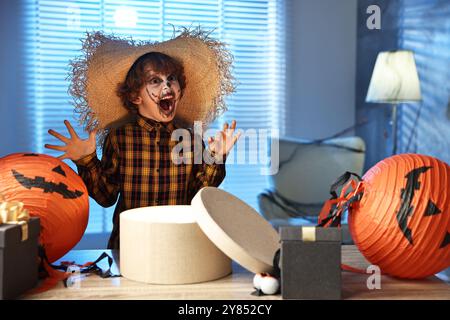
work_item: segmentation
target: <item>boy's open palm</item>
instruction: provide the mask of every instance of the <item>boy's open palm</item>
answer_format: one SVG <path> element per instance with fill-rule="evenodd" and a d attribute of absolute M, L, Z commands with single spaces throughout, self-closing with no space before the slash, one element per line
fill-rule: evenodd
<path fill-rule="evenodd" d="M 61 146 L 55 145 L 50 145 L 46 144 L 45 147 L 46 148 L 60 151 L 65 153 L 57 157 L 60 159 L 70 159 L 74 161 L 78 160 L 96 151 L 96 136 L 97 130 L 90 132 L 88 139 L 82 140 L 77 134 L 71 125 L 69 121 L 65 120 L 64 122 L 70 134 L 70 138 L 68 138 L 55 131 L 51 129 L 47 132 L 62 141 L 65 145 Z"/>
<path fill-rule="evenodd" d="M 208 140 L 210 150 L 221 156 L 226 156 L 239 138 L 242 132 L 238 132 L 235 136 L 234 134 L 236 126 L 236 122 L 237 121 L 233 120 L 230 127 L 229 127 L 228 123 L 225 123 L 222 131 L 217 132 L 216 137 L 210 137 Z"/>

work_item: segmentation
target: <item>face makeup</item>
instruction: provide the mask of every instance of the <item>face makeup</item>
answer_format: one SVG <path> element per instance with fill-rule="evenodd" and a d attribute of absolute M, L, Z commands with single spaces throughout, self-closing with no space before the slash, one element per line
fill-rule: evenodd
<path fill-rule="evenodd" d="M 167 74 L 156 73 L 151 71 L 148 80 L 141 91 L 142 103 L 139 107 L 139 110 L 142 115 L 161 122 L 169 122 L 174 118 L 177 106 L 181 96 L 181 91 L 179 83 L 176 77 L 172 74 Z"/>

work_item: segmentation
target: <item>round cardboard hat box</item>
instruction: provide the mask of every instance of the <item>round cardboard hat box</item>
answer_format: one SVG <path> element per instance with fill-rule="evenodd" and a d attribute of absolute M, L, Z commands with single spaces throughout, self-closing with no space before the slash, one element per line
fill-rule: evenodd
<path fill-rule="evenodd" d="M 231 273 L 231 258 L 252 273 L 271 273 L 273 269 L 273 258 L 279 247 L 279 235 L 273 227 L 250 206 L 230 193 L 214 187 L 204 187 L 193 198 L 190 206 L 158 206 L 127 210 L 120 215 L 120 269 L 123 276 L 132 280 L 157 284 L 183 284 L 210 281 L 223 277 Z"/>
<path fill-rule="evenodd" d="M 120 271 L 123 276 L 131 280 L 154 284 L 184 284 L 211 281 L 225 276 L 231 273 L 231 260 L 208 239 L 196 222 L 192 207 L 179 205 L 180 206 L 158 206 L 133 209 L 125 211 L 120 214 Z"/>

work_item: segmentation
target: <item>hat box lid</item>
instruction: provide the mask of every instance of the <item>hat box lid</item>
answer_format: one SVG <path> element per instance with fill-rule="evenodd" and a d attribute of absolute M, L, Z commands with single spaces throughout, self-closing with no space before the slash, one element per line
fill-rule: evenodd
<path fill-rule="evenodd" d="M 280 245 L 279 236 L 276 230 L 259 213 L 246 203 L 235 196 L 223 190 L 213 187 L 204 187 L 196 194 L 191 203 L 194 208 L 197 223 L 206 235 L 222 252 L 248 270 L 254 273 L 273 272 L 273 258 Z"/>

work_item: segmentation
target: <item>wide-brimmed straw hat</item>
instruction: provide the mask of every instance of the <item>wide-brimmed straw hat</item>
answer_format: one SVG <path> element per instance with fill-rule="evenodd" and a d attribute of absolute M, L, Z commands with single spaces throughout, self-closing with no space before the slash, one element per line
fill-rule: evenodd
<path fill-rule="evenodd" d="M 69 77 L 70 83 L 69 92 L 73 97 L 75 110 L 79 115 L 80 124 L 88 131 L 99 129 L 101 133 L 127 120 L 129 113 L 116 93 L 118 84 L 124 81 L 129 70 L 137 58 L 148 52 L 160 52 L 175 58 L 183 64 L 186 81 L 186 86 L 176 112 L 175 121 L 184 126 L 191 126 L 194 121 L 203 121 L 203 129 L 226 109 L 224 97 L 235 90 L 234 80 L 231 74 L 233 57 L 222 42 L 210 38 L 208 33 L 199 27 L 192 30 L 182 28 L 179 35 L 167 41 L 162 42 L 140 41 L 135 41 L 131 38 L 123 39 L 113 35 L 107 35 L 102 32 L 87 32 L 82 47 L 83 54 L 70 62 L 71 70 Z"/>

